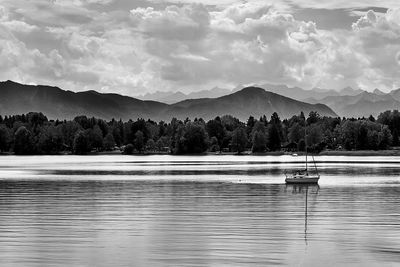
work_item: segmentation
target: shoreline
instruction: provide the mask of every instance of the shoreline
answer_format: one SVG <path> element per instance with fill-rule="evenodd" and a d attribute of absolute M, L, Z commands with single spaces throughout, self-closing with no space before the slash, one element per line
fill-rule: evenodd
<path fill-rule="evenodd" d="M 289 152 L 281 151 L 258 153 L 253 153 L 250 151 L 246 151 L 239 154 L 235 152 L 206 152 L 198 154 L 187 154 L 177 155 L 166 152 L 153 152 L 139 153 L 129 154 L 132 156 L 143 156 L 160 155 L 183 156 L 206 156 L 210 155 L 215 156 L 224 156 L 228 155 L 235 156 L 253 156 L 257 157 L 262 156 L 282 156 L 287 155 L 300 156 L 304 156 L 306 152 Z M 400 149 L 393 149 L 391 150 L 380 150 L 376 151 L 370 150 L 356 150 L 352 151 L 338 150 L 326 150 L 319 153 L 312 155 L 319 156 L 400 156 Z M 118 150 L 113 151 L 103 152 L 94 152 L 84 155 L 79 156 L 114 155 L 129 155 L 125 154 Z M 21 156 L 62 156 L 75 155 L 71 153 L 59 153 L 61 154 L 47 155 L 18 155 Z M 17 156 L 13 153 L 9 152 L 5 153 L 3 151 L 0 156 Z"/>
<path fill-rule="evenodd" d="M 400 151 L 399 149 L 395 149 L 393 150 L 380 150 L 376 151 L 372 150 L 365 150 L 345 151 L 323 151 L 316 155 L 325 156 L 400 156 Z"/>

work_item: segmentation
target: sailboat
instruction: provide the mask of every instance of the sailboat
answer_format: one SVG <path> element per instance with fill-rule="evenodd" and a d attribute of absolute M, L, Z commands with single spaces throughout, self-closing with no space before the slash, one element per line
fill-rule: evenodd
<path fill-rule="evenodd" d="M 311 173 L 309 173 L 308 162 L 307 141 L 307 137 L 306 128 L 305 126 L 305 169 L 303 170 L 297 170 L 290 174 L 285 173 L 286 178 L 285 181 L 288 184 L 317 184 L 319 180 L 320 177 L 314 158 L 313 154 L 312 156 L 313 162 L 314 164 L 315 172 Z"/>

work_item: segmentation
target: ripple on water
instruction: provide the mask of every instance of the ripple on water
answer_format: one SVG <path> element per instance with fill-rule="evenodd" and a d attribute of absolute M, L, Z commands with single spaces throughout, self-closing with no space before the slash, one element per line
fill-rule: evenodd
<path fill-rule="evenodd" d="M 242 160 L 235 164 L 215 159 L 197 160 L 184 158 L 183 162 L 166 163 L 166 159 L 154 161 L 148 160 L 135 164 L 125 158 L 123 163 L 113 157 L 109 158 L 83 157 L 77 161 L 66 158 L 63 163 L 58 157 L 53 165 L 28 158 L 26 164 L 14 160 L 12 168 L 0 168 L 0 266 L 9 266 L 222 266 L 269 265 L 334 266 L 338 265 L 387 266 L 400 264 L 400 211 L 397 161 L 378 164 L 354 164 L 320 163 L 322 176 L 320 187 L 304 187 L 283 185 L 282 170 L 299 167 L 299 163 L 276 163 L 276 159 Z M 0 167 L 5 164 L 0 157 Z M 307 211 L 305 206 L 307 193 Z"/>

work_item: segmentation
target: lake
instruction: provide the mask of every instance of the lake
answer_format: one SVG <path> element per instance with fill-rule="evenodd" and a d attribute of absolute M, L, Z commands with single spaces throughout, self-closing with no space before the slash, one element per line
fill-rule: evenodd
<path fill-rule="evenodd" d="M 254 266 L 277 265 L 302 266 L 400 266 L 400 157 L 319 156 L 315 158 L 321 175 L 319 186 L 285 186 L 284 171 L 303 167 L 302 157 L 281 156 L 151 156 L 100 155 L 96 156 L 0 156 L 0 266 Z"/>

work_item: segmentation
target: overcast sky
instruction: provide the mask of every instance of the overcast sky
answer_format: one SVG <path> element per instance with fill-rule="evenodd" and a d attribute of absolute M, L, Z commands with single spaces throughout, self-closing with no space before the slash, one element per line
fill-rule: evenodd
<path fill-rule="evenodd" d="M 68 90 L 79 91 L 92 89 L 103 92 L 115 92 L 133 96 L 147 92 L 177 90 L 186 92 L 215 87 L 232 88 L 238 85 L 270 83 L 309 88 L 314 87 L 338 89 L 348 86 L 371 90 L 377 87 L 385 91 L 400 87 L 400 0 L 286 0 L 264 1 L 206 0 L 195 3 L 191 1 L 121 0 L 0 0 L 0 80 L 12 80 L 25 83 L 56 85 Z"/>

